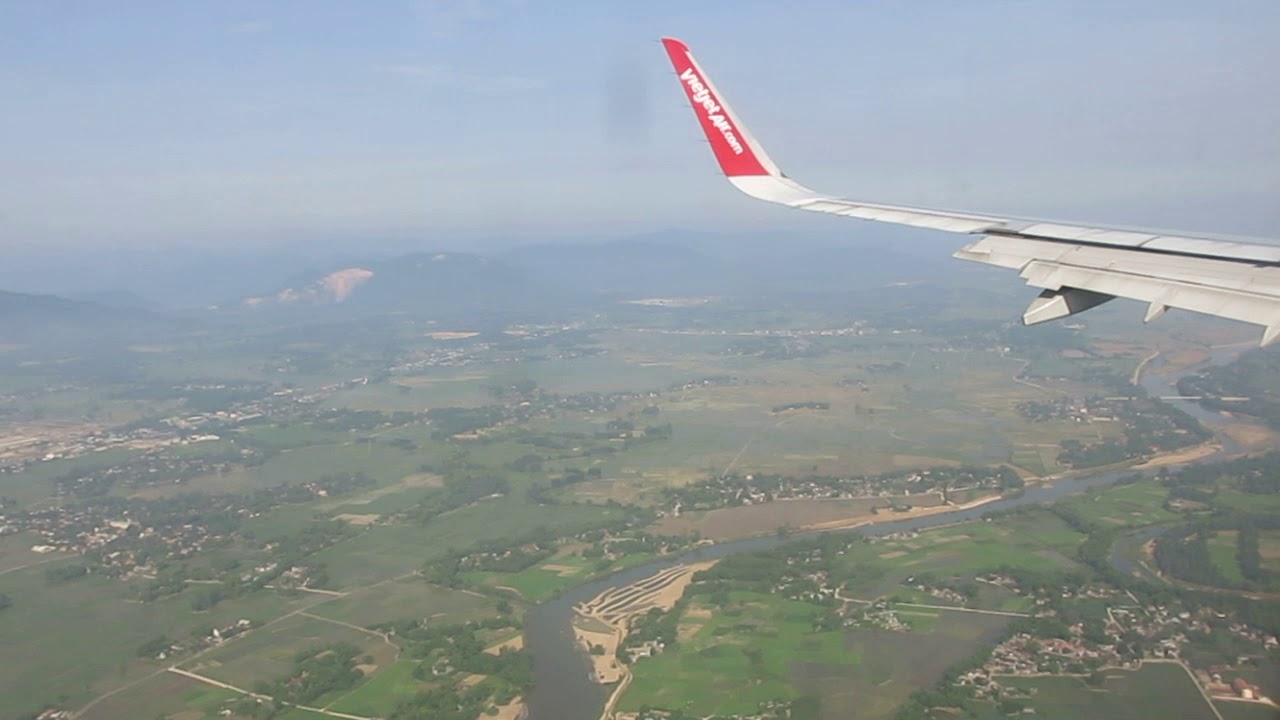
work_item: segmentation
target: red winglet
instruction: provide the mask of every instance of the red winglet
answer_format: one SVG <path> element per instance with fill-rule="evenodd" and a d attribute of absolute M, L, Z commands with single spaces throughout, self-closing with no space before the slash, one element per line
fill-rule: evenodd
<path fill-rule="evenodd" d="M 673 38 L 663 38 L 662 42 L 685 92 L 725 175 L 731 177 L 768 175 L 773 174 L 757 156 L 749 136 L 728 107 L 721 100 L 710 81 L 702 71 L 683 42 Z"/>

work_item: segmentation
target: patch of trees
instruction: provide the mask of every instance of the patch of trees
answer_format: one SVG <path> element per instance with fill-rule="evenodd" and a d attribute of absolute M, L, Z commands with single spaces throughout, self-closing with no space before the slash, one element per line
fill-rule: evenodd
<path fill-rule="evenodd" d="M 369 431 L 382 427 L 404 426 L 420 420 L 423 414 L 407 411 L 396 411 L 389 413 L 371 410 L 333 409 L 320 413 L 313 419 L 312 424 L 320 429 L 336 432 Z"/>
<path fill-rule="evenodd" d="M 677 645 L 679 620 L 688 604 L 688 600 L 682 598 L 668 612 L 658 608 L 652 608 L 646 614 L 633 618 L 626 644 L 635 645 L 651 641 L 662 642 L 669 650 Z M 619 653 L 623 653 L 623 648 L 619 645 Z M 626 662 L 628 658 L 619 657 Z"/>
<path fill-rule="evenodd" d="M 495 426 L 508 417 L 506 410 L 500 406 L 485 406 L 477 408 L 451 407 L 434 408 L 427 411 L 427 417 L 433 427 L 432 436 L 436 440 L 446 439 L 455 435 L 469 433 Z"/>
<path fill-rule="evenodd" d="M 1266 514 L 1218 513 L 1166 533 L 1157 543 L 1155 557 L 1161 570 L 1174 576 L 1195 583 L 1217 587 L 1250 590 L 1272 590 L 1280 579 L 1263 568 L 1260 550 L 1260 530 L 1280 528 L 1280 517 Z M 1207 541 L 1218 531 L 1237 531 L 1234 558 L 1245 582 L 1229 580 L 1212 560 Z"/>
<path fill-rule="evenodd" d="M 408 642 L 406 650 L 410 656 L 420 659 L 445 659 L 456 669 L 488 675 L 508 674 L 514 685 L 524 688 L 531 680 L 531 676 L 518 669 L 526 662 L 515 658 L 522 653 L 513 652 L 508 655 L 484 653 L 484 645 L 480 639 L 480 633 L 502 630 L 513 630 L 517 628 L 516 621 L 510 616 L 500 616 L 464 623 L 436 625 L 414 620 L 404 621 L 383 628 L 395 630 L 397 636 Z M 500 669 L 509 665 L 512 669 Z"/>
<path fill-rule="evenodd" d="M 1263 456 L 1203 465 L 1192 465 L 1162 476 L 1162 483 L 1170 487 L 1182 486 L 1215 486 L 1220 480 L 1232 478 L 1236 480 L 1240 489 L 1245 492 L 1256 494 L 1271 494 L 1280 492 L 1280 453 L 1272 452 Z"/>
<path fill-rule="evenodd" d="M 983 647 L 968 658 L 950 667 L 944 674 L 940 681 L 932 688 L 919 690 L 913 693 L 904 704 L 900 706 L 893 716 L 893 720 L 933 720 L 935 716 L 933 712 L 933 708 L 964 708 L 972 698 L 972 688 L 957 685 L 958 678 L 971 670 L 981 668 L 986 662 L 992 651 L 991 647 Z M 1005 632 L 1011 633 L 1012 629 Z"/>
<path fill-rule="evenodd" d="M 166 652 L 173 643 L 166 635 L 160 635 L 139 645 L 136 651 L 136 655 L 141 658 L 155 658 L 161 653 Z"/>
<path fill-rule="evenodd" d="M 811 409 L 814 410 L 830 410 L 830 403 L 821 401 L 807 401 L 805 402 L 797 402 L 775 405 L 772 407 L 771 412 L 778 413 L 793 410 Z"/>
<path fill-rule="evenodd" d="M 425 522 L 446 512 L 467 506 L 483 498 L 495 495 L 504 495 L 510 492 L 510 482 L 505 478 L 484 473 L 467 472 L 446 477 L 442 488 L 437 489 L 426 496 L 409 512 L 410 517 Z"/>
<path fill-rule="evenodd" d="M 1239 530 L 1237 537 L 1237 560 L 1242 575 L 1248 580 L 1255 583 L 1261 583 L 1267 580 L 1268 576 L 1263 569 L 1260 548 L 1259 530 L 1253 525 L 1247 525 Z"/>
<path fill-rule="evenodd" d="M 1174 450 L 1206 441 L 1213 436 L 1199 422 L 1185 412 L 1160 401 L 1148 400 L 1124 414 L 1126 425 L 1123 439 L 1086 443 L 1074 439 L 1062 440 L 1058 461 L 1074 468 L 1090 468 L 1123 462 L 1130 459 L 1144 457 L 1152 453 Z"/>
<path fill-rule="evenodd" d="M 531 453 L 527 453 L 511 461 L 507 466 L 512 470 L 518 472 L 524 472 L 533 473 L 542 472 L 544 460 L 543 456 Z"/>
<path fill-rule="evenodd" d="M 299 652 L 295 657 L 294 667 L 289 678 L 278 680 L 274 683 L 259 682 L 255 689 L 259 693 L 292 703 L 307 704 L 326 694 L 351 689 L 364 678 L 362 671 L 356 669 L 356 659 L 361 649 L 353 644 L 344 642 Z"/>
<path fill-rule="evenodd" d="M 1212 367 L 1200 375 L 1182 378 L 1177 385 L 1181 394 L 1202 396 L 1201 405 L 1211 410 L 1226 411 L 1251 415 L 1261 419 L 1273 428 L 1280 429 L 1280 368 L 1280 353 L 1273 348 L 1254 350 L 1243 354 L 1236 360 L 1224 366 Z M 1225 402 L 1221 397 L 1248 397 L 1246 402 Z"/>
<path fill-rule="evenodd" d="M 54 585 L 62 584 L 87 577 L 89 573 L 89 567 L 81 564 L 74 564 L 70 565 L 64 565 L 48 569 L 45 573 L 45 579 L 47 584 Z"/>

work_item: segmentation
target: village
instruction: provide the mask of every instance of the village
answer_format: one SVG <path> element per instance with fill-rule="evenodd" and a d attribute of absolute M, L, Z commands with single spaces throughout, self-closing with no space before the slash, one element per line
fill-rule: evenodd
<path fill-rule="evenodd" d="M 1002 466 L 987 468 L 940 468 L 865 476 L 812 476 L 797 477 L 758 474 L 724 475 L 666 492 L 666 502 L 659 512 L 661 516 L 679 517 L 682 512 L 720 509 L 789 500 L 826 499 L 902 498 L 888 505 L 894 509 L 910 509 L 910 496 L 940 495 L 944 503 L 954 496 L 967 491 L 987 491 L 1006 492 L 1019 490 L 1026 484 L 1012 469 Z"/>
<path fill-rule="evenodd" d="M 250 495 L 186 494 L 167 501 L 115 498 L 100 498 L 44 510 L 7 512 L 0 515 L 0 537 L 25 533 L 33 538 L 32 552 L 43 555 L 79 556 L 82 563 L 56 566 L 48 572 L 50 582 L 66 582 L 93 572 L 125 581 L 137 579 L 152 581 L 141 591 L 145 600 L 177 590 L 188 582 L 259 584 L 275 580 L 282 586 L 304 587 L 320 577 L 290 563 L 264 562 L 252 571 L 235 566 L 225 567 L 219 572 L 209 569 L 197 579 L 189 578 L 182 564 L 209 549 L 226 546 L 239 539 L 240 523 L 280 505 L 342 495 L 373 484 L 371 479 L 360 474 L 335 474 L 297 485 L 281 484 Z M 297 555 L 297 549 L 279 541 L 256 544 L 265 558 L 274 555 L 287 560 Z"/>

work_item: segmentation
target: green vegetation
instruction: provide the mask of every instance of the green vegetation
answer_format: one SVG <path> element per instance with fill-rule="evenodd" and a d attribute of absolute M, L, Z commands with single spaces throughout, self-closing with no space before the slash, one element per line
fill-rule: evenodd
<path fill-rule="evenodd" d="M 653 659 L 636 662 L 635 679 L 619 707 L 622 711 L 636 711 L 642 706 L 684 710 L 697 716 L 720 714 L 753 714 L 770 701 L 794 701 L 799 695 L 793 685 L 791 667 L 797 663 L 814 663 L 829 666 L 857 664 L 864 659 L 847 651 L 842 632 L 813 632 L 814 621 L 822 608 L 761 593 L 734 592 L 723 605 L 691 607 L 692 613 L 706 621 L 687 623 L 688 610 L 680 620 L 694 631 L 678 642 L 679 652 L 666 652 Z M 664 639 L 670 647 L 678 644 L 670 631 Z M 635 639 L 646 639 L 643 629 Z"/>
<path fill-rule="evenodd" d="M 1140 720 L 1153 717 L 1170 717 L 1213 720 L 1216 716 L 1197 688 L 1193 679 L 1177 664 L 1147 663 L 1137 672 L 1107 672 L 1101 682 L 1091 685 L 1079 678 L 1056 677 L 1012 680 L 1011 686 L 1025 689 L 1031 694 L 1022 704 L 1035 710 L 1036 716 L 1053 720 L 1074 720 L 1078 718 L 1106 718 L 1110 720 Z"/>
<path fill-rule="evenodd" d="M 402 660 L 381 671 L 368 681 L 355 690 L 345 695 L 329 707 L 336 712 L 377 717 L 385 717 L 393 713 L 396 709 L 409 702 L 425 687 L 425 683 L 413 676 L 419 664 L 413 661 Z"/>
<path fill-rule="evenodd" d="M 1242 413 L 1261 418 L 1272 427 L 1280 430 L 1280 354 L 1272 348 L 1253 350 L 1242 355 L 1230 364 L 1210 368 L 1199 375 L 1182 379 L 1177 386 L 1181 394 L 1204 396 L 1200 403 L 1210 409 Z M 1226 397 L 1248 398 L 1244 401 L 1223 401 Z"/>
<path fill-rule="evenodd" d="M 1022 490 L 1025 478 L 1059 472 L 1088 459 L 1059 456 L 1059 444 L 1134 457 L 1196 439 L 1195 429 L 1143 400 L 1113 422 L 1056 416 L 1056 399 L 1113 397 L 1146 347 L 1093 348 L 1073 329 L 1005 330 L 999 317 L 929 288 L 899 288 L 892 302 L 846 303 L 717 302 L 687 310 L 615 304 L 528 321 L 485 310 L 438 317 L 415 309 L 390 317 L 283 322 L 264 316 L 251 327 L 215 328 L 99 357 L 34 357 L 21 347 L 0 356 L 0 384 L 20 408 L 0 407 L 4 428 L 53 443 L 0 469 L 2 527 L 18 530 L 0 539 L 0 632 L 9 650 L 0 661 L 0 694 L 15 714 L 76 708 L 123 686 L 93 708 L 102 717 L 209 715 L 315 717 L 286 703 L 310 703 L 357 715 L 475 719 L 524 692 L 531 677 L 526 653 L 495 647 L 516 638 L 527 607 L 605 573 L 681 552 L 699 539 L 693 530 L 660 525 L 743 502 L 743 492 L 824 504 L 838 518 Z M 1265 589 L 1280 570 L 1275 527 L 1221 519 L 1280 509 L 1268 479 L 1240 471 L 1209 486 L 1138 483 L 1081 499 L 1065 514 L 1036 511 L 929 532 L 842 545 L 829 538 L 796 547 L 822 554 L 821 576 L 790 572 L 786 553 L 729 559 L 699 579 L 681 609 L 641 627 L 637 636 L 668 640 L 668 651 L 638 661 L 625 707 L 666 704 L 709 712 L 790 712 L 793 719 L 861 713 L 880 718 L 998 636 L 1009 617 L 915 607 L 908 603 L 1027 613 L 1040 606 L 992 577 L 1080 580 L 1122 531 L 1146 523 L 1186 524 L 1187 506 L 1165 501 L 1204 502 L 1214 519 L 1200 527 L 1208 561 L 1225 585 Z M 169 665 L 276 697 L 278 708 L 158 670 Z M 883 605 L 842 614 L 833 593 Z M 1206 642 L 1203 652 L 1221 656 L 1240 647 Z M 1033 405 L 1052 411 L 1032 423 L 1021 409 Z"/>
<path fill-rule="evenodd" d="M 356 667 L 356 659 L 362 650 L 358 647 L 345 642 L 333 645 L 311 648 L 297 653 L 294 659 L 294 665 L 288 677 L 272 683 L 260 681 L 254 685 L 255 692 L 296 704 L 311 704 L 323 696 L 336 694 L 354 687 L 365 677 Z"/>

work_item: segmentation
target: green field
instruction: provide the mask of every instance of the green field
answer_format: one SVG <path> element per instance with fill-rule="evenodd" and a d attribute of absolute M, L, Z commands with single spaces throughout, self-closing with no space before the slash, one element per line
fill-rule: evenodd
<path fill-rule="evenodd" d="M 434 623 L 456 623 L 491 615 L 494 601 L 471 593 L 430 585 L 418 577 L 406 577 L 353 591 L 343 597 L 313 608 L 312 614 L 362 627 L 366 627 L 408 618 L 427 619 Z"/>
<path fill-rule="evenodd" d="M 570 555 L 550 558 L 536 565 L 516 573 L 474 572 L 464 575 L 469 582 L 495 587 L 504 587 L 516 590 L 523 599 L 533 603 L 546 601 L 566 590 L 595 578 L 649 562 L 656 558 L 654 554 L 637 552 L 602 565 L 599 560 Z"/>
<path fill-rule="evenodd" d="M 22 652 L 0 652 L 0 694 L 15 714 L 39 710 L 52 699 L 63 697 L 73 706 L 87 701 L 100 692 L 116 687 L 155 670 L 152 663 L 140 661 L 134 653 L 140 644 L 161 634 L 185 641 L 194 631 L 232 624 L 242 618 L 260 623 L 316 602 L 316 596 L 288 598 L 266 590 L 223 602 L 204 613 L 191 612 L 191 599 L 182 595 L 146 604 L 137 602 L 128 584 L 96 576 L 55 586 L 46 585 L 42 566 L 0 575 L 0 592 L 12 598 L 14 605 L 0 614 L 0 635 L 8 647 L 24 648 Z"/>
<path fill-rule="evenodd" d="M 910 596 L 910 591 L 900 584 L 909 575 L 930 572 L 941 578 L 966 577 L 981 571 L 993 571 L 1005 566 L 1048 572 L 1079 568 L 1073 559 L 1075 548 L 1084 538 L 1047 511 L 1039 510 L 992 520 L 922 531 L 917 537 L 854 545 L 841 560 L 850 578 L 846 584 L 849 594 L 866 599 L 882 596 Z M 979 596 L 973 607 L 1002 610 L 1022 610 L 1026 600 L 997 589 L 985 589 Z M 925 597 L 913 597 L 923 602 L 937 602 Z"/>
<path fill-rule="evenodd" d="M 173 673 L 163 672 L 104 700 L 94 706 L 82 716 L 85 720 L 133 720 L 137 718 L 165 717 L 182 711 L 197 712 L 202 716 L 214 716 L 229 701 L 242 696 L 233 691 L 216 687 Z"/>
<path fill-rule="evenodd" d="M 1262 558 L 1262 567 L 1269 572 L 1280 574 L 1280 530 L 1261 530 L 1259 534 L 1259 551 Z"/>
<path fill-rule="evenodd" d="M 1105 682 L 1098 688 L 1090 688 L 1079 678 L 1068 677 L 1024 678 L 1005 678 L 1000 681 L 1033 692 L 1029 704 L 1036 709 L 1036 717 L 1052 720 L 1076 720 L 1080 718 L 1098 718 L 1102 720 L 1145 720 L 1149 718 L 1177 718 L 1181 720 L 1215 720 L 1215 714 L 1185 670 L 1178 664 L 1148 662 L 1137 672 L 1109 671 Z"/>
<path fill-rule="evenodd" d="M 295 655 L 301 651 L 340 642 L 349 642 L 361 648 L 362 652 L 372 655 L 380 667 L 389 666 L 398 654 L 398 650 L 372 634 L 314 617 L 300 614 L 286 618 L 239 638 L 234 638 L 221 647 L 180 664 L 183 669 L 249 690 L 260 681 L 272 681 L 286 676 L 294 669 Z"/>
<path fill-rule="evenodd" d="M 636 711 L 642 705 L 684 710 L 699 716 L 714 714 L 753 714 L 764 701 L 796 698 L 789 667 L 794 663 L 813 663 L 823 665 L 849 665 L 863 662 L 863 658 L 845 649 L 843 632 L 813 633 L 810 622 L 820 609 L 812 605 L 754 593 L 734 593 L 732 610 L 703 608 L 711 616 L 696 624 L 691 619 L 698 609 L 683 616 L 686 623 L 700 625 L 692 635 L 680 643 L 677 650 L 634 663 L 634 680 L 618 706 L 621 711 Z"/>
<path fill-rule="evenodd" d="M 913 690 L 933 684 L 944 671 L 1007 624 L 1004 618 L 914 608 L 901 610 L 901 619 L 913 628 L 910 633 L 872 630 L 812 632 L 810 619 L 820 609 L 813 605 L 755 593 L 733 592 L 730 606 L 718 609 L 695 601 L 681 616 L 680 641 L 676 648 L 651 659 L 639 659 L 633 664 L 634 680 L 619 704 L 620 711 L 636 710 L 643 705 L 683 710 L 698 717 L 716 713 L 753 714 L 764 700 L 817 697 L 823 717 L 887 717 Z"/>
<path fill-rule="evenodd" d="M 1234 531 L 1218 531 L 1208 538 L 1207 543 L 1211 561 L 1224 580 L 1231 584 L 1239 586 L 1247 582 L 1240 568 L 1237 555 L 1238 551 L 1237 537 L 1238 533 Z"/>
<path fill-rule="evenodd" d="M 333 702 L 329 709 L 338 712 L 377 717 L 386 717 L 401 703 L 410 699 L 424 688 L 424 683 L 414 678 L 413 673 L 417 666 L 415 662 L 408 660 L 400 660 L 389 667 L 382 669 L 370 679 L 348 694 Z"/>
<path fill-rule="evenodd" d="M 1183 516 L 1162 507 L 1169 491 L 1154 478 L 1147 478 L 1133 483 L 1113 486 L 1061 501 L 1065 505 L 1079 511 L 1086 519 L 1095 522 L 1114 525 L 1118 527 L 1147 525 L 1180 520 Z"/>

